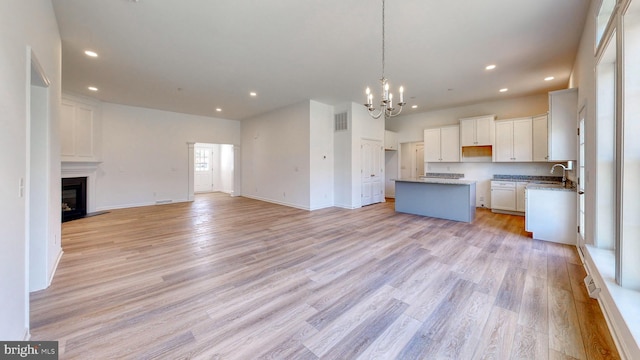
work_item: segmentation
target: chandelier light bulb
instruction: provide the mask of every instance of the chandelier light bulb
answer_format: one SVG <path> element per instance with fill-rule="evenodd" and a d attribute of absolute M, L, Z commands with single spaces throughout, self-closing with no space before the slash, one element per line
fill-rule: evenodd
<path fill-rule="evenodd" d="M 406 103 L 404 101 L 404 89 L 401 85 L 399 89 L 400 96 L 399 97 L 398 108 L 395 108 L 393 102 L 393 95 L 389 93 L 389 84 L 385 76 L 385 0 L 382 0 L 382 69 L 380 82 L 382 93 L 382 98 L 379 105 L 379 109 L 373 106 L 373 96 L 369 87 L 367 87 L 365 92 L 368 101 L 364 104 L 372 118 L 377 119 L 381 117 L 388 118 L 394 117 L 400 115 L 403 107 Z"/>

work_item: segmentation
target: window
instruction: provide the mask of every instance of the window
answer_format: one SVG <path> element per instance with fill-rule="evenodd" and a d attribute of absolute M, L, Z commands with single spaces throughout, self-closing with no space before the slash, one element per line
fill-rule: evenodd
<path fill-rule="evenodd" d="M 616 0 L 602 0 L 602 1 L 596 20 L 597 25 L 596 28 L 596 47 L 598 47 L 602 40 L 608 24 L 614 12 Z"/>
<path fill-rule="evenodd" d="M 209 171 L 210 169 L 210 154 L 212 152 L 208 149 L 195 149 L 195 159 L 194 163 L 195 167 L 195 171 Z"/>
<path fill-rule="evenodd" d="M 621 102 L 622 108 L 622 131 L 620 185 L 620 197 L 619 201 L 621 205 L 619 248 L 616 255 L 617 265 L 616 278 L 621 286 L 640 291 L 640 235 L 640 187 L 638 179 L 640 179 L 640 142 L 637 137 L 640 132 L 640 1 L 631 1 L 631 3 L 624 13 L 622 21 L 622 66 Z"/>

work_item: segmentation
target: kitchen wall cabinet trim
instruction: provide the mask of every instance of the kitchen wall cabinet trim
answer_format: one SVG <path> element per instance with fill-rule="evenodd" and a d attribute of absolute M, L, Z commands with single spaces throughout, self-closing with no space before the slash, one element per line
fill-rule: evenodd
<path fill-rule="evenodd" d="M 394 151 L 398 150 L 398 140 L 397 133 L 392 131 L 386 130 L 385 129 L 385 133 L 384 144 L 385 150 Z"/>
<path fill-rule="evenodd" d="M 428 129 L 424 129 L 424 162 L 460 162 L 460 129 L 459 125 L 436 128 Z"/>
<path fill-rule="evenodd" d="M 495 133 L 494 126 L 495 115 L 486 115 L 482 116 L 460 119 L 460 146 L 493 146 Z"/>
<path fill-rule="evenodd" d="M 494 161 L 499 162 L 532 162 L 532 117 L 522 118 L 496 121 L 495 126 L 495 156 Z"/>
<path fill-rule="evenodd" d="M 548 118 L 547 114 L 537 116 L 533 117 L 532 122 L 532 134 L 533 150 L 532 157 L 534 162 L 545 162 L 549 160 L 548 153 L 548 141 L 549 137 L 548 128 Z"/>
<path fill-rule="evenodd" d="M 578 93 L 576 88 L 561 90 L 549 92 L 549 105 L 548 128 L 549 137 L 548 144 L 548 161 L 559 161 L 576 160 L 577 142 L 577 117 Z"/>

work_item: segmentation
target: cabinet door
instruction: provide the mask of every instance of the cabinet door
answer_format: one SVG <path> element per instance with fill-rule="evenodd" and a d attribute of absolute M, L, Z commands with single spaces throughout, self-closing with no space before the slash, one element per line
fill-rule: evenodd
<path fill-rule="evenodd" d="M 490 116 L 485 118 L 480 118 L 475 120 L 476 140 L 476 145 L 492 145 L 491 137 L 492 129 L 492 125 L 493 120 Z"/>
<path fill-rule="evenodd" d="M 442 161 L 447 162 L 460 162 L 460 133 L 459 126 L 441 127 L 441 137 L 440 141 L 441 149 L 441 157 Z"/>
<path fill-rule="evenodd" d="M 385 133 L 385 140 L 384 142 L 385 146 L 385 150 L 398 150 L 397 133 L 390 131 L 386 130 Z"/>
<path fill-rule="evenodd" d="M 549 161 L 558 161 L 575 160 L 577 156 L 576 150 L 577 148 L 577 106 L 578 102 L 577 89 L 567 89 L 563 90 L 555 91 L 549 93 L 549 151 Z"/>
<path fill-rule="evenodd" d="M 440 142 L 440 129 L 439 128 L 435 129 L 424 129 L 424 162 L 436 162 L 441 161 Z"/>
<path fill-rule="evenodd" d="M 532 128 L 533 156 L 533 161 L 544 162 L 548 161 L 548 141 L 547 122 L 548 120 L 546 115 L 541 115 L 543 116 L 534 117 L 532 121 Z"/>
<path fill-rule="evenodd" d="M 504 162 L 513 161 L 513 121 L 501 121 L 496 123 L 495 127 L 496 135 L 495 140 L 496 144 L 495 147 L 496 157 L 495 161 L 500 162 Z"/>
<path fill-rule="evenodd" d="M 516 211 L 516 188 L 491 188 L 491 205 L 492 209 L 512 211 Z"/>
<path fill-rule="evenodd" d="M 526 208 L 525 207 L 525 194 L 527 183 L 528 182 L 517 182 L 516 185 L 516 211 L 521 212 L 525 212 Z"/>
<path fill-rule="evenodd" d="M 513 155 L 514 161 L 522 162 L 525 161 L 532 161 L 532 121 L 531 117 L 526 119 L 513 120 Z"/>
<path fill-rule="evenodd" d="M 476 140 L 476 119 L 460 119 L 460 140 L 461 146 L 475 146 L 477 141 Z"/>

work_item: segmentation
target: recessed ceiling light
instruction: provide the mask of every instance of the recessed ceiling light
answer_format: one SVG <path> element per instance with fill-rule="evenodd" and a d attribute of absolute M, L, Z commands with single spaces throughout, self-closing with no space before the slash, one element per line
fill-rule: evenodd
<path fill-rule="evenodd" d="M 217 113 L 218 112 L 221 112 L 223 110 L 220 108 L 216 108 Z"/>
<path fill-rule="evenodd" d="M 550 76 L 543 79 L 546 81 L 550 81 L 556 79 L 552 76 Z"/>
<path fill-rule="evenodd" d="M 98 88 L 93 86 L 89 86 L 88 89 L 88 90 L 96 92 L 94 91 L 98 91 Z"/>
<path fill-rule="evenodd" d="M 494 64 L 493 64 L 486 66 L 485 69 L 488 70 L 492 70 L 496 68 L 496 65 Z"/>
<path fill-rule="evenodd" d="M 87 50 L 83 52 L 86 53 L 84 54 L 90 57 L 98 57 L 98 54 L 95 52 L 91 50 Z"/>
<path fill-rule="evenodd" d="M 255 97 L 257 96 L 257 93 L 255 92 L 250 92 L 250 94 L 249 92 L 250 96 Z"/>
<path fill-rule="evenodd" d="M 414 109 L 418 108 L 418 105 L 412 105 L 411 108 Z"/>
<path fill-rule="evenodd" d="M 508 90 L 508 88 L 503 88 L 498 91 L 500 92 L 507 92 Z"/>

